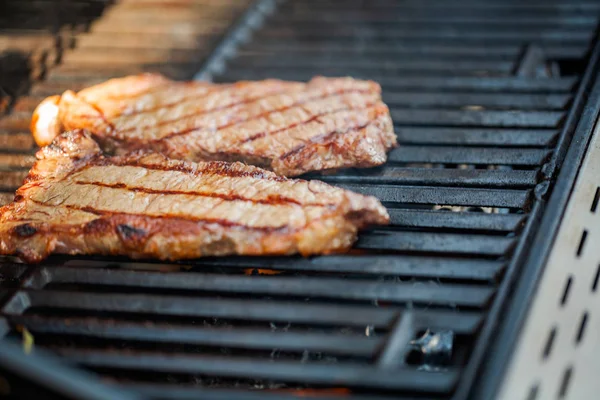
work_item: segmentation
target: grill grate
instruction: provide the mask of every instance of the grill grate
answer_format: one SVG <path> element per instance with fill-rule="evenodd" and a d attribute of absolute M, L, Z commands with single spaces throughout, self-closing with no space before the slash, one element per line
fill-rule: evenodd
<path fill-rule="evenodd" d="M 170 264 L 101 257 L 52 257 L 41 266 L 26 266 L 8 257 L 0 265 L 0 327 L 7 323 L 6 337 L 19 337 L 16 326 L 24 326 L 34 335 L 36 346 L 48 349 L 81 366 L 101 374 L 110 385 L 121 385 L 151 398 L 290 398 L 315 394 L 327 399 L 459 398 L 471 384 L 508 289 L 517 275 L 520 255 L 536 228 L 543 200 L 578 116 L 589 79 L 582 79 L 594 37 L 600 5 L 587 0 L 534 2 L 469 0 L 453 4 L 434 0 L 308 1 L 260 2 L 250 10 L 207 62 L 201 75 L 219 81 L 273 77 L 304 80 L 316 74 L 356 76 L 380 81 L 402 146 L 392 152 L 387 165 L 369 170 L 350 170 L 318 178 L 359 192 L 376 195 L 388 206 L 393 225 L 364 233 L 350 255 L 304 258 L 216 258 Z M 0 175 L 6 202 L 32 162 L 27 116 L 43 96 L 144 69 L 154 69 L 177 78 L 189 78 L 230 20 L 246 3 L 170 0 L 121 1 L 107 9 L 87 32 L 75 33 L 75 47 L 61 54 L 61 63 L 47 72 L 47 79 L 32 86 L 29 96 L 14 100 L 11 113 L 0 120 Z M 174 40 L 166 27 L 194 21 L 190 35 Z M 431 336 L 438 345 L 423 345 Z"/>

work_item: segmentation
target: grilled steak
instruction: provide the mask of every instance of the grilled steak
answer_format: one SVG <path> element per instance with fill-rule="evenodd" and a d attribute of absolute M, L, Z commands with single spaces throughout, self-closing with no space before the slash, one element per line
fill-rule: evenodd
<path fill-rule="evenodd" d="M 333 187 L 322 182 L 287 179 L 265 170 L 244 164 L 213 161 L 195 163 L 168 159 L 160 154 L 140 151 L 123 156 L 104 156 L 96 143 L 85 131 L 71 131 L 59 135 L 52 144 L 38 151 L 38 159 L 12 203 L 0 209 L 0 254 L 17 254 L 30 263 L 39 261 L 51 253 L 125 255 L 137 258 L 148 257 L 173 260 L 212 255 L 284 255 L 298 253 L 305 255 L 339 252 L 348 249 L 354 241 L 358 230 L 368 225 L 389 223 L 386 210 L 376 199 Z"/>
<path fill-rule="evenodd" d="M 383 164 L 386 160 L 386 152 L 397 144 L 388 108 L 381 100 L 381 88 L 377 83 L 346 78 L 315 78 L 307 83 L 273 80 L 242 82 L 231 84 L 214 84 L 199 82 L 175 82 L 154 73 L 111 80 L 75 93 L 71 91 L 44 100 L 36 110 L 32 123 L 32 131 L 38 145 L 46 145 L 59 133 L 65 130 L 86 129 L 94 135 L 105 151 L 116 151 L 121 154 L 138 149 L 148 149 L 162 153 L 171 158 L 193 161 L 206 160 L 241 161 L 269 169 L 281 175 L 296 176 L 309 171 L 327 170 L 345 167 L 368 167 Z"/>

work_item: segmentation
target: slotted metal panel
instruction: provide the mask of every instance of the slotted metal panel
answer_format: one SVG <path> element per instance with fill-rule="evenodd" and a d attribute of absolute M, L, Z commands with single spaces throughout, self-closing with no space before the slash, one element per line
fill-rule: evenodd
<path fill-rule="evenodd" d="M 600 199 L 600 186 L 597 178 L 600 171 L 600 125 L 596 124 L 587 153 L 582 165 L 553 248 L 522 331 L 506 372 L 506 377 L 499 391 L 499 399 L 516 399 L 520 398 L 537 399 L 556 397 L 567 399 L 593 398 L 599 387 L 593 372 L 598 370 L 598 335 L 600 327 L 597 312 L 600 298 L 597 293 L 600 276 L 600 249 L 595 245 L 599 232 L 598 203 Z"/>
<path fill-rule="evenodd" d="M 316 178 L 381 199 L 390 211 L 392 225 L 363 233 L 350 254 L 330 257 L 215 258 L 175 263 L 96 257 L 53 257 L 40 266 L 26 266 L 8 257 L 0 267 L 7 283 L 0 285 L 0 326 L 5 320 L 6 336 L 20 338 L 17 327 L 27 327 L 36 345 L 103 376 L 105 382 L 154 398 L 291 398 L 313 394 L 330 399 L 422 399 L 463 398 L 473 383 L 509 290 L 518 277 L 522 258 L 542 216 L 544 203 L 585 102 L 585 95 L 597 70 L 596 57 L 588 57 L 594 45 L 600 5 L 592 1 L 500 1 L 376 0 L 304 1 L 257 1 L 209 57 L 198 76 L 217 81 L 270 78 L 305 80 L 315 75 L 347 75 L 380 81 L 401 146 L 390 153 L 387 165 L 367 170 L 352 169 Z M 182 60 L 182 52 L 200 47 L 203 25 L 192 36 L 197 40 L 167 41 L 161 23 L 170 13 L 149 13 L 156 25 L 132 22 L 120 43 L 111 43 L 118 21 L 134 20 L 143 7 L 137 3 L 172 5 L 187 3 L 182 0 L 122 1 L 92 26 L 92 34 L 82 35 L 73 51 L 27 97 L 16 101 L 11 110 L 21 116 L 0 118 L 0 173 L 5 203 L 33 161 L 25 117 L 43 96 L 139 70 L 158 61 L 156 49 L 174 47 L 172 63 L 157 64 L 156 69 L 176 77 L 184 76 L 195 61 Z M 230 0 L 214 8 L 220 10 L 240 3 Z M 136 38 L 144 38 L 145 50 L 136 49 Z M 186 22 L 187 15 L 169 12 Z M 199 0 L 196 7 L 206 7 L 207 0 Z"/>

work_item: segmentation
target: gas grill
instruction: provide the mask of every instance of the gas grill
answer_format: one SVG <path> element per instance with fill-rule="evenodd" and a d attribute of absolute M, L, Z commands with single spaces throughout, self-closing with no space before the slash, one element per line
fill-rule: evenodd
<path fill-rule="evenodd" d="M 488 398 L 499 384 L 561 218 L 600 107 L 598 21 L 600 4 L 591 0 L 502 1 L 376 0 L 221 1 L 147 0 L 39 0 L 29 3 L 7 0 L 0 18 L 0 105 L 0 202 L 8 203 L 34 159 L 34 144 L 27 130 L 31 111 L 44 96 L 84 87 L 112 77 L 153 70 L 177 79 L 204 79 L 219 82 L 268 78 L 306 80 L 315 75 L 349 76 L 380 81 L 400 143 L 383 167 L 311 177 L 378 198 L 389 208 L 392 225 L 363 233 L 350 254 L 324 257 L 239 257 L 211 258 L 174 263 L 119 258 L 54 256 L 39 265 L 27 265 L 12 257 L 0 258 L 0 337 L 6 337 L 0 353 L 0 392 L 33 396 L 42 392 L 72 398 L 121 398 L 291 399 L 309 395 L 324 399 L 445 399 Z M 34 348 L 27 357 L 8 344 Z"/>

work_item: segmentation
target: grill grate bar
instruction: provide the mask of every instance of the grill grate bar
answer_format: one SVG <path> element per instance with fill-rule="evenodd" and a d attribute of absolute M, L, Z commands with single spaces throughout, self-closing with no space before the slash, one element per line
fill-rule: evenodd
<path fill-rule="evenodd" d="M 9 132 L 13 131 L 14 132 L 24 132 L 28 131 L 29 127 L 28 120 L 21 118 L 17 115 L 10 115 L 5 117 L 0 120 L 0 131 Z"/>
<path fill-rule="evenodd" d="M 292 42 L 282 45 L 279 41 L 266 38 L 260 42 L 242 45 L 238 53 L 240 57 L 254 59 L 258 56 L 265 56 L 274 59 L 278 56 L 285 60 L 302 53 L 303 57 L 300 61 L 307 59 L 324 60 L 335 59 L 339 62 L 345 61 L 349 63 L 359 55 L 371 55 L 376 56 L 383 62 L 393 62 L 408 56 L 432 57 L 438 59 L 456 60 L 464 57 L 468 57 L 503 60 L 508 59 L 514 60 L 522 52 L 522 43 L 510 44 L 501 44 L 489 42 L 487 44 L 477 43 L 478 39 L 474 38 L 467 39 L 466 42 L 432 44 L 432 40 L 423 40 L 419 43 L 414 41 L 407 43 L 399 41 L 394 43 L 384 43 L 378 42 L 365 46 L 349 42 L 311 43 Z M 544 43 L 543 49 L 545 54 L 551 59 L 560 58 L 582 58 L 588 49 L 587 41 L 579 44 L 573 43 L 566 45 Z"/>
<path fill-rule="evenodd" d="M 92 82 L 92 81 L 77 83 L 72 83 L 47 81 L 37 85 L 31 90 L 29 94 L 37 98 L 41 98 L 53 95 L 57 93 L 61 94 L 67 90 L 80 91 L 88 86 L 88 82 Z M 101 83 L 100 79 L 95 79 L 96 83 Z M 26 128 L 21 128 L 20 131 L 26 131 L 28 127 Z M 22 118 L 21 121 L 27 121 L 27 118 Z"/>
<path fill-rule="evenodd" d="M 391 250 L 407 252 L 413 252 L 467 254 L 489 256 L 501 256 L 507 253 L 513 246 L 515 242 L 513 238 L 471 234 L 467 235 L 417 232 L 396 232 L 392 233 L 384 231 L 361 235 L 356 245 L 357 249 L 384 250 Z"/>
<path fill-rule="evenodd" d="M 30 290 L 18 292 L 5 307 L 3 312 L 8 315 L 21 313 L 38 314 L 35 310 L 54 309 L 86 311 L 86 316 L 96 313 L 108 312 L 129 315 L 150 314 L 156 323 L 166 316 L 182 318 L 223 318 L 228 320 L 259 321 L 330 326 L 336 326 L 386 328 L 401 310 L 400 306 L 380 308 L 372 306 L 322 303 L 318 304 L 279 302 L 275 303 L 264 300 L 201 298 L 162 295 L 81 293 L 49 290 L 38 291 Z M 425 311 L 431 328 L 451 329 L 457 332 L 472 332 L 478 327 L 480 320 L 479 314 L 471 312 Z M 293 313 L 287 312 L 293 308 Z"/>
<path fill-rule="evenodd" d="M 377 81 L 381 83 L 389 79 L 395 79 L 399 71 L 403 77 L 410 78 L 412 82 L 419 81 L 421 77 L 436 77 L 442 75 L 459 78 L 468 78 L 482 76 L 499 78 L 508 77 L 509 71 L 504 72 L 492 71 L 474 68 L 460 69 L 455 70 L 448 66 L 446 69 L 428 69 L 415 65 L 415 67 L 411 67 L 401 70 L 396 70 L 392 68 L 386 69 L 380 68 L 376 70 L 371 70 L 363 68 L 343 68 L 329 67 L 319 69 L 323 76 L 333 76 L 348 75 L 358 79 L 369 80 L 369 79 Z M 246 68 L 240 67 L 238 68 L 232 68 L 224 75 L 219 78 L 219 81 L 229 82 L 242 80 L 261 79 L 267 79 L 275 77 L 279 79 L 297 81 L 307 81 L 314 77 L 314 70 L 308 68 L 266 67 L 258 69 L 254 72 L 248 71 Z"/>
<path fill-rule="evenodd" d="M 95 66 L 102 65 L 111 66 L 116 65 L 145 64 L 160 63 L 164 60 L 165 54 L 165 50 L 155 49 L 102 49 L 100 53 L 97 49 L 78 49 L 64 53 L 63 61 L 71 65 L 82 66 L 91 64 Z M 205 52 L 195 52 L 191 56 L 189 51 L 185 50 L 170 50 L 168 56 L 171 64 L 196 64 L 206 55 Z"/>
<path fill-rule="evenodd" d="M 100 35 L 96 35 L 84 34 L 79 36 L 77 40 L 77 48 L 88 51 L 122 50 L 127 49 L 127 50 L 140 51 L 161 49 L 178 51 L 183 50 L 195 51 L 198 47 L 209 47 L 216 39 L 213 34 L 200 35 L 193 37 L 179 37 L 174 41 L 162 34 L 134 34 L 134 33 L 124 36 L 118 33 L 107 32 Z"/>
<path fill-rule="evenodd" d="M 27 132 L 19 133 L 5 133 L 0 130 L 0 148 L 5 149 L 9 149 L 16 152 L 29 151 L 33 150 L 34 146 L 33 138 L 31 134 Z"/>
<path fill-rule="evenodd" d="M 489 146 L 496 146 L 500 147 L 517 146 L 546 147 L 554 143 L 558 132 L 551 129 L 542 130 L 510 129 L 489 129 L 467 128 L 446 128 L 432 127 L 400 126 L 395 129 L 398 139 L 401 144 L 433 144 L 438 145 Z"/>
<path fill-rule="evenodd" d="M 573 4 L 561 4 L 553 4 L 545 9 L 538 4 L 531 7 L 515 7 L 511 5 L 504 7 L 500 4 L 493 4 L 489 2 L 481 4 L 471 0 L 461 7 L 446 3 L 425 2 L 427 7 L 419 7 L 410 2 L 404 2 L 400 5 L 396 2 L 390 2 L 386 4 L 363 2 L 360 6 L 349 3 L 350 7 L 338 7 L 334 10 L 350 18 L 360 18 L 361 12 L 371 16 L 399 14 L 403 11 L 405 18 L 412 16 L 424 19 L 442 19 L 447 16 L 450 21 L 470 19 L 495 20 L 504 20 L 514 16 L 524 19 L 535 19 L 543 21 L 569 21 L 582 17 L 586 22 L 590 16 L 589 9 L 600 9 L 591 2 L 577 6 Z M 325 19 L 329 15 L 335 3 L 327 2 L 308 2 L 297 4 L 284 3 L 280 10 L 281 15 L 290 16 L 298 16 L 303 19 L 311 15 L 314 10 L 320 11 Z M 556 6 L 563 6 L 559 13 Z"/>
<path fill-rule="evenodd" d="M 441 205 L 455 205 L 472 206 L 495 207 L 524 208 L 528 202 L 530 192 L 525 190 L 468 189 L 431 187 L 423 186 L 418 187 L 414 186 L 394 186 L 390 185 L 382 186 L 349 184 L 343 183 L 338 186 L 360 193 L 377 196 L 380 200 L 389 203 L 401 203 Z"/>
<path fill-rule="evenodd" d="M 194 74 L 192 68 L 196 68 L 197 64 L 182 63 L 176 64 L 153 63 L 144 65 L 106 65 L 102 64 L 98 65 L 93 64 L 81 65 L 62 65 L 56 68 L 49 75 L 51 81 L 68 81 L 72 79 L 77 83 L 84 81 L 89 78 L 92 85 L 98 80 L 102 79 L 102 81 L 113 78 L 137 74 L 150 71 L 163 74 L 173 79 L 177 79 L 182 80 L 189 79 L 190 74 Z"/>
<path fill-rule="evenodd" d="M 389 94 L 383 93 L 383 100 L 391 107 L 403 107 L 420 108 L 425 106 L 430 107 L 446 107 L 450 108 L 479 107 L 483 109 L 509 109 L 532 110 L 560 110 L 565 108 L 571 96 L 556 94 L 545 95 L 525 94 L 521 95 L 495 94 L 449 93 L 442 93 L 399 92 Z"/>
<path fill-rule="evenodd" d="M 97 260 L 90 258 L 61 260 L 61 257 L 53 257 L 57 265 L 84 268 L 122 268 L 136 270 L 147 270 L 178 271 L 184 269 L 202 271 L 210 269 L 223 273 L 239 273 L 242 268 L 247 273 L 256 271 L 257 275 L 262 270 L 273 270 L 290 273 L 306 272 L 311 273 L 315 272 L 358 275 L 368 277 L 372 275 L 378 276 L 421 277 L 433 277 L 457 280 L 475 280 L 492 281 L 500 274 L 504 267 L 504 262 L 498 261 L 425 257 L 400 255 L 388 256 L 379 255 L 375 256 L 366 255 L 359 257 L 352 255 L 333 255 L 327 258 L 317 257 L 312 258 L 292 257 L 237 257 L 207 258 L 180 264 L 164 264 L 156 261 L 147 263 L 133 262 L 129 260 L 116 260 L 112 262 L 105 259 Z M 491 214 L 492 217 L 505 217 L 506 215 Z M 47 265 L 55 265 L 51 260 Z"/>
<path fill-rule="evenodd" d="M 458 25 L 446 24 L 442 22 L 426 24 L 419 23 L 416 27 L 404 22 L 405 27 L 392 27 L 393 20 L 387 22 L 391 25 L 386 30 L 385 21 L 372 21 L 383 26 L 376 30 L 365 29 L 360 26 L 353 28 L 344 26 L 340 27 L 333 25 L 326 27 L 313 25 L 313 21 L 296 23 L 287 20 L 279 29 L 276 24 L 256 34 L 257 39 L 269 39 L 288 36 L 300 41 L 306 41 L 320 39 L 326 44 L 339 42 L 339 40 L 350 40 L 356 37 L 361 40 L 369 39 L 374 41 L 381 40 L 385 41 L 414 39 L 419 40 L 437 40 L 441 42 L 479 44 L 490 42 L 501 45 L 514 44 L 526 42 L 539 42 L 543 45 L 565 45 L 569 44 L 584 45 L 592 39 L 591 29 L 574 29 L 567 27 L 559 28 L 558 26 L 534 27 L 524 23 L 523 26 L 510 24 L 496 26 L 491 30 L 485 23 Z M 331 40 L 333 34 L 337 40 Z M 325 20 L 320 22 L 325 25 Z"/>
<path fill-rule="evenodd" d="M 357 23 L 366 25 L 373 23 L 389 24 L 396 27 L 399 22 L 402 30 L 415 25 L 422 27 L 439 23 L 441 30 L 449 26 L 469 27 L 474 26 L 480 27 L 488 32 L 490 28 L 499 29 L 511 27 L 523 28 L 530 31 L 546 28 L 558 30 L 562 28 L 577 32 L 588 32 L 597 22 L 595 16 L 589 15 L 558 16 L 554 15 L 544 17 L 524 15 L 520 13 L 514 13 L 508 19 L 506 15 L 494 15 L 484 12 L 479 15 L 471 15 L 456 13 L 451 14 L 419 13 L 411 13 L 404 10 L 396 15 L 393 10 L 388 10 L 378 13 L 372 11 L 366 13 L 359 11 L 351 11 L 340 9 L 334 15 L 328 14 L 315 14 L 312 10 L 307 12 L 296 10 L 292 13 L 280 13 L 277 17 L 277 23 L 270 23 L 270 27 L 285 26 L 289 24 L 296 29 L 301 25 L 312 25 L 329 23 L 334 24 Z"/>
<path fill-rule="evenodd" d="M 24 170 L 22 171 L 10 171 L 8 172 L 4 171 L 0 171 L 0 190 L 14 191 L 22 184 L 25 176 L 28 172 Z"/>
<path fill-rule="evenodd" d="M 227 328 L 192 327 L 141 323 L 121 323 L 117 325 L 108 320 L 73 318 L 67 322 L 61 319 L 32 316 L 10 316 L 9 321 L 13 324 L 19 324 L 25 326 L 33 335 L 38 336 L 42 334 L 63 335 L 73 335 L 103 339 L 131 341 L 141 341 L 155 343 L 175 343 L 179 345 L 194 345 L 232 347 L 246 349 L 263 349 L 270 350 L 274 348 L 286 351 L 295 351 L 326 352 L 331 354 L 350 355 L 361 357 L 373 357 L 381 341 L 372 337 L 332 333 L 304 332 L 274 332 L 267 330 L 238 328 L 234 330 Z"/>
<path fill-rule="evenodd" d="M 539 93 L 567 92 L 572 90 L 576 82 L 576 78 L 569 77 L 548 79 L 547 78 L 527 79 L 512 77 L 458 77 L 446 76 L 444 77 L 412 77 L 408 78 L 400 77 L 381 77 L 377 80 L 386 88 L 386 92 L 392 93 L 399 88 L 425 90 L 431 89 L 436 90 L 448 90 L 477 91 L 498 93 L 506 93 L 510 92 Z"/>
<path fill-rule="evenodd" d="M 321 277 L 313 278 L 308 277 L 244 276 L 209 274 L 179 273 L 173 272 L 167 275 L 160 273 L 141 271 L 108 270 L 54 267 L 50 269 L 44 268 L 37 271 L 32 280 L 33 287 L 41 288 L 48 284 L 69 283 L 76 284 L 81 287 L 106 286 L 114 287 L 116 291 L 126 291 L 134 286 L 137 290 L 166 289 L 192 291 L 196 293 L 209 292 L 279 296 L 286 297 L 290 296 L 339 299 L 347 300 L 407 302 L 411 301 L 435 304 L 444 304 L 460 299 L 457 304 L 477 307 L 487 301 L 493 290 L 488 287 L 454 284 L 417 285 L 410 283 L 349 280 L 344 280 Z"/>
<path fill-rule="evenodd" d="M 347 62 L 335 60 L 315 60 L 308 59 L 301 61 L 290 59 L 279 58 L 275 59 L 266 59 L 262 57 L 249 60 L 243 58 L 234 60 L 229 63 L 229 67 L 243 69 L 250 61 L 255 68 L 265 68 L 272 70 L 279 68 L 308 69 L 318 68 L 323 71 L 333 71 L 340 69 L 363 72 L 367 70 L 371 73 L 382 73 L 391 72 L 400 73 L 405 70 L 432 71 L 447 71 L 449 67 L 447 60 L 442 60 L 420 59 L 417 56 L 410 59 L 399 59 L 392 62 L 379 62 L 368 60 L 356 60 L 351 62 Z M 456 60 L 452 65 L 452 69 L 456 71 L 488 71 L 492 73 L 503 74 L 509 74 L 513 67 L 513 63 L 506 61 Z"/>
<path fill-rule="evenodd" d="M 14 192 L 5 193 L 1 192 L 0 192 L 0 206 L 7 204 L 13 200 L 14 196 Z"/>
<path fill-rule="evenodd" d="M 515 231 L 522 223 L 524 216 L 517 214 L 493 214 L 481 213 L 459 212 L 450 212 L 442 213 L 433 211 L 413 210 L 389 209 L 392 225 L 410 227 L 424 227 L 435 228 L 458 229 L 487 230 L 510 231 Z"/>
<path fill-rule="evenodd" d="M 25 96 L 27 97 L 22 97 L 16 100 L 12 108 L 12 113 L 17 113 L 28 114 L 28 119 L 33 111 L 37 106 L 44 98 L 43 96 L 35 96 L 37 97 L 29 96 Z M 27 133 L 31 136 L 30 132 L 28 130 Z"/>
<path fill-rule="evenodd" d="M 395 162 L 414 163 L 434 163 L 499 165 L 532 166 L 540 165 L 546 160 L 549 155 L 548 150 L 538 149 L 504 149 L 480 147 L 450 147 L 428 146 L 415 146 L 405 145 L 393 150 L 389 154 L 389 161 Z"/>
<path fill-rule="evenodd" d="M 20 154 L 0 153 L 0 168 L 5 169 L 13 169 L 22 168 L 20 169 L 28 168 L 32 166 L 35 160 L 35 156 L 28 154 Z"/>
<path fill-rule="evenodd" d="M 391 114 L 393 119 L 396 124 L 402 124 L 444 126 L 469 126 L 512 127 L 547 128 L 556 128 L 563 116 L 562 112 L 538 111 L 465 111 L 435 110 L 392 109 Z"/>
<path fill-rule="evenodd" d="M 154 34 L 169 35 L 173 28 L 171 25 L 174 21 L 168 21 L 168 23 L 162 23 L 155 21 L 148 25 L 144 20 L 138 20 L 131 20 L 126 23 L 122 23 L 103 20 L 93 24 L 91 30 L 96 34 L 103 34 L 107 33 L 112 34 L 118 33 L 127 34 L 138 34 L 143 35 L 147 34 L 154 35 Z M 182 28 L 186 28 L 186 33 L 192 36 L 202 36 L 211 33 L 218 29 L 222 30 L 228 27 L 228 21 L 213 21 L 207 19 L 201 22 L 206 22 L 211 21 L 210 24 L 203 23 L 183 24 Z"/>
<path fill-rule="evenodd" d="M 292 362 L 226 358 L 221 357 L 178 355 L 177 359 L 159 354 L 136 354 L 122 353 L 118 354 L 92 351 L 62 350 L 56 351 L 74 362 L 91 367 L 129 369 L 194 374 L 207 374 L 225 377 L 241 377 L 253 379 L 269 379 L 308 384 L 327 384 L 332 381 L 341 386 L 350 387 L 382 388 L 388 390 L 421 390 L 426 387 L 429 392 L 447 392 L 456 384 L 458 376 L 457 371 L 449 369 L 443 372 L 423 372 L 411 368 L 389 369 L 376 369 L 360 364 L 347 364 L 325 365 L 317 363 L 307 363 L 301 364 Z"/>
<path fill-rule="evenodd" d="M 343 172 L 337 175 L 325 176 L 314 176 L 315 178 L 334 184 L 344 183 L 377 184 L 433 185 L 448 186 L 463 186 L 467 187 L 474 186 L 497 187 L 523 187 L 534 186 L 537 182 L 537 172 L 515 170 L 511 171 L 493 170 L 458 169 L 407 168 L 401 167 L 382 167 L 377 169 L 367 171 L 355 170 Z M 415 162 L 415 160 L 402 160 L 406 162 Z M 418 156 L 416 162 L 423 161 Z M 399 155 L 396 159 L 403 159 Z"/>

